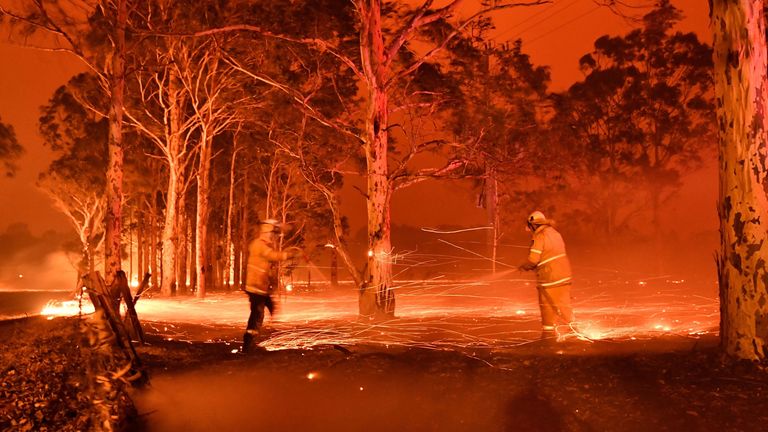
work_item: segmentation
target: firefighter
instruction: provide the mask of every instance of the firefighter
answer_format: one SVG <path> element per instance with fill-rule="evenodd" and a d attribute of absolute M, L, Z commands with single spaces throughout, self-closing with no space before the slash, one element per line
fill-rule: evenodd
<path fill-rule="evenodd" d="M 275 239 L 280 232 L 281 226 L 276 220 L 266 220 L 259 225 L 259 236 L 251 242 L 248 248 L 248 258 L 245 291 L 249 298 L 250 306 L 250 313 L 245 334 L 243 338 L 242 352 L 246 353 L 250 350 L 254 338 L 258 335 L 263 323 L 265 306 L 269 310 L 270 314 L 274 314 L 275 304 L 271 295 L 278 287 L 277 262 L 293 258 L 300 254 L 299 249 L 282 251 L 274 249 Z"/>
<path fill-rule="evenodd" d="M 536 270 L 536 275 L 538 296 L 542 325 L 542 339 L 549 339 L 557 336 L 557 325 L 567 325 L 570 332 L 573 320 L 573 314 L 570 297 L 571 281 L 571 269 L 562 235 L 554 228 L 554 221 L 548 220 L 541 211 L 535 211 L 527 217 L 527 228 L 532 232 L 532 242 L 526 262 L 519 266 L 520 270 L 529 271 Z"/>

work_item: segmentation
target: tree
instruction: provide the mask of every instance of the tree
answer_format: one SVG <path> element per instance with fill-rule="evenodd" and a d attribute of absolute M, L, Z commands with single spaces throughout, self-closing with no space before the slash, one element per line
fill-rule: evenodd
<path fill-rule="evenodd" d="M 715 89 L 720 167 L 718 211 L 720 219 L 720 248 L 717 258 L 720 298 L 720 329 L 721 345 L 726 355 L 739 359 L 764 361 L 768 355 L 768 231 L 768 117 L 768 82 L 765 16 L 763 0 L 710 0 L 711 25 L 713 30 Z"/>
<path fill-rule="evenodd" d="M 321 52 L 338 59 L 357 78 L 363 97 L 361 103 L 344 105 L 355 110 L 364 125 L 359 129 L 348 123 L 334 121 L 313 108 L 301 91 L 279 83 L 262 74 L 240 67 L 241 71 L 255 79 L 272 84 L 289 94 L 312 118 L 334 128 L 358 141 L 364 162 L 363 176 L 366 181 L 365 193 L 367 212 L 368 251 L 364 271 L 355 268 L 350 259 L 343 259 L 354 279 L 365 287 L 361 291 L 360 316 L 368 318 L 394 316 L 394 289 L 392 285 L 392 266 L 395 256 L 391 242 L 391 222 L 390 211 L 392 194 L 397 190 L 425 180 L 447 175 L 459 169 L 465 164 L 450 157 L 443 166 L 414 170 L 411 163 L 418 154 L 430 151 L 445 140 L 429 140 L 425 142 L 407 140 L 408 145 L 397 162 L 390 160 L 398 152 L 391 152 L 397 142 L 390 139 L 392 115 L 413 106 L 434 106 L 442 95 L 438 92 L 422 92 L 414 83 L 423 74 L 438 70 L 439 57 L 445 49 L 470 23 L 491 12 L 512 7 L 539 5 L 544 1 L 513 3 L 503 1 L 483 2 L 478 11 L 452 25 L 448 22 L 463 4 L 463 0 L 453 0 L 443 7 L 433 8 L 433 0 L 428 0 L 415 9 L 379 0 L 356 0 L 352 2 L 354 23 L 358 33 L 355 47 L 349 51 L 348 40 L 341 37 L 344 33 L 335 33 L 336 39 L 321 35 L 303 36 L 280 35 L 279 39 L 293 41 L 315 47 Z M 217 31 L 250 30 L 267 34 L 263 29 L 238 26 Z M 329 190 L 322 190 L 332 208 L 339 204 Z M 338 5 L 337 15 L 343 15 L 344 5 Z M 334 217 L 337 234 L 341 219 Z M 396 97 L 397 104 L 390 103 Z"/>
<path fill-rule="evenodd" d="M 496 271 L 498 242 L 505 224 L 501 222 L 502 215 L 515 212 L 504 211 L 504 203 L 520 188 L 519 179 L 536 174 L 533 168 L 540 159 L 536 137 L 541 135 L 543 125 L 537 114 L 538 108 L 546 100 L 549 72 L 547 68 L 533 65 L 528 55 L 523 52 L 522 41 L 518 40 L 511 44 L 495 44 L 487 40 L 486 33 L 492 26 L 488 20 L 478 22 L 470 33 L 470 37 L 464 39 L 453 49 L 456 54 L 451 64 L 458 69 L 454 79 L 458 80 L 461 91 L 449 121 L 459 142 L 476 140 L 476 145 L 469 148 L 473 153 L 464 156 L 477 165 L 477 173 L 480 180 L 478 204 L 486 209 L 489 228 L 488 235 L 489 255 L 492 273 Z M 545 159 L 550 164 L 555 157 L 549 154 Z"/>
<path fill-rule="evenodd" d="M 13 126 L 4 124 L 0 118 L 0 160 L 5 168 L 5 175 L 10 177 L 13 176 L 17 168 L 14 162 L 23 154 L 23 147 L 18 143 Z"/>
<path fill-rule="evenodd" d="M 391 106 L 390 99 L 397 87 L 440 53 L 467 26 L 480 17 L 493 11 L 516 6 L 538 4 L 542 2 L 519 3 L 491 2 L 483 5 L 480 11 L 456 24 L 454 28 L 436 38 L 430 48 L 420 55 L 415 53 L 409 45 L 420 31 L 425 31 L 434 23 L 441 23 L 455 14 L 462 1 L 455 0 L 440 8 L 432 9 L 433 1 L 427 0 L 420 7 L 400 18 L 405 24 L 393 32 L 388 32 L 381 13 L 387 11 L 382 0 L 356 0 L 354 4 L 359 18 L 361 63 L 357 73 L 364 87 L 366 108 L 364 116 L 363 149 L 366 161 L 368 233 L 368 252 L 366 288 L 362 292 L 363 297 L 370 297 L 371 301 L 361 301 L 360 316 L 394 315 L 394 293 L 392 285 L 392 267 L 393 251 L 391 243 L 391 226 L 390 211 L 392 194 L 397 189 L 412 184 L 415 180 L 443 175 L 461 166 L 452 161 L 440 168 L 411 173 L 404 172 L 404 163 L 392 170 L 389 165 L 389 142 Z M 414 147 L 411 154 L 423 147 L 421 143 Z M 407 155 L 405 162 L 413 156 Z"/>
<path fill-rule="evenodd" d="M 121 242 L 123 154 L 122 143 L 122 132 L 123 96 L 126 68 L 126 29 L 128 25 L 128 0 L 99 0 L 91 2 L 85 1 L 70 5 L 55 1 L 51 2 L 36 0 L 19 12 L 0 7 L 0 15 L 22 25 L 18 33 L 25 35 L 37 31 L 42 31 L 53 37 L 53 49 L 70 52 L 83 61 L 85 65 L 99 76 L 105 93 L 109 95 L 110 101 L 108 109 L 109 131 L 107 151 L 108 159 L 106 174 L 105 263 L 105 281 L 110 285 L 121 268 Z"/>
<path fill-rule="evenodd" d="M 177 254 L 179 233 L 179 216 L 180 200 L 189 184 L 188 168 L 193 159 L 192 149 L 187 144 L 186 139 L 194 128 L 194 122 L 184 116 L 184 98 L 176 71 L 174 67 L 165 67 L 160 71 L 154 70 L 145 77 L 142 73 L 137 74 L 138 88 L 136 93 L 142 96 L 135 104 L 128 102 L 125 112 L 128 123 L 144 134 L 158 148 L 167 167 L 167 179 L 165 215 L 162 233 L 162 273 L 161 292 L 165 295 L 171 295 L 176 285 Z"/>
<path fill-rule="evenodd" d="M 96 253 L 104 242 L 105 184 L 103 173 L 106 167 L 107 122 L 99 113 L 107 105 L 96 78 L 91 74 L 81 74 L 74 77 L 64 86 L 57 89 L 50 101 L 43 107 L 40 122 L 40 131 L 46 145 L 58 156 L 40 176 L 38 183 L 52 199 L 55 205 L 69 220 L 76 232 L 81 243 L 82 259 L 80 273 L 95 271 Z"/>
<path fill-rule="evenodd" d="M 554 121 L 572 133 L 563 135 L 574 159 L 582 162 L 581 169 L 600 184 L 590 189 L 592 219 L 612 235 L 623 227 L 627 229 L 633 217 L 640 215 L 647 206 L 635 196 L 638 181 L 644 184 L 650 207 L 650 223 L 658 235 L 660 206 L 673 192 L 682 173 L 699 166 L 703 157 L 711 148 L 714 112 L 712 100 L 711 49 L 691 33 L 674 32 L 673 28 L 683 15 L 667 0 L 661 0 L 654 9 L 643 17 L 643 26 L 621 37 L 603 36 L 595 41 L 595 51 L 580 58 L 580 66 L 585 75 L 584 80 L 575 84 L 564 94 L 557 97 L 558 116 Z"/>

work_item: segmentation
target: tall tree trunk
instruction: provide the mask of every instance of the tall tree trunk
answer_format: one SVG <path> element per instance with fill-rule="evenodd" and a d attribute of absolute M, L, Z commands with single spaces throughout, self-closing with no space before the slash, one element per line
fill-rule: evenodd
<path fill-rule="evenodd" d="M 195 221 L 188 221 L 187 228 L 188 226 L 188 233 L 189 245 L 187 254 L 188 256 L 188 272 L 190 280 L 189 287 L 188 289 L 196 291 L 197 287 L 197 281 L 196 258 L 195 252 L 197 247 L 196 244 L 196 223 L 192 223 Z"/>
<path fill-rule="evenodd" d="M 105 281 L 108 286 L 114 282 L 117 272 L 121 270 L 121 238 L 122 204 L 123 162 L 122 131 L 122 125 L 125 78 L 125 36 L 127 17 L 127 9 L 126 0 L 118 0 L 116 4 L 117 8 L 115 42 L 114 51 L 112 57 L 110 80 L 110 103 L 108 117 L 109 128 L 108 145 L 108 163 L 106 177 L 106 198 L 107 204 L 105 222 Z"/>
<path fill-rule="evenodd" d="M 720 218 L 721 245 L 717 261 L 720 287 L 721 320 L 720 325 L 721 345 L 726 355 L 740 359 L 765 360 L 768 341 L 768 229 L 768 171 L 766 167 L 768 152 L 768 76 L 766 72 L 766 40 L 763 5 L 763 0 L 711 0 L 711 24 L 714 35 L 715 94 L 717 103 L 720 175 L 718 211 Z"/>
<path fill-rule="evenodd" d="M 128 228 L 128 253 L 129 265 L 128 269 L 128 273 L 127 277 L 129 282 L 129 288 L 133 278 L 133 266 L 134 262 L 133 245 L 133 223 L 134 221 L 133 216 L 134 212 L 132 207 L 129 215 Z"/>
<path fill-rule="evenodd" d="M 166 205 L 165 218 L 162 233 L 162 240 L 163 274 L 161 286 L 161 293 L 166 296 L 170 296 L 174 290 L 176 280 L 176 276 L 174 271 L 176 263 L 177 253 L 176 247 L 178 242 L 176 237 L 177 221 L 177 213 L 179 178 L 176 167 L 171 166 L 169 169 L 168 187 L 166 197 Z"/>
<path fill-rule="evenodd" d="M 187 230 L 186 203 L 184 191 L 179 194 L 178 209 L 178 215 L 175 228 L 176 248 L 177 253 L 175 266 L 177 293 L 183 295 L 187 294 L 188 277 L 187 276 L 187 251 L 189 240 L 187 234 Z"/>
<path fill-rule="evenodd" d="M 359 316 L 366 318 L 394 315 L 395 302 L 392 287 L 392 251 L 390 235 L 391 222 L 390 215 L 391 196 L 392 192 L 388 164 L 388 95 L 385 87 L 389 73 L 386 63 L 384 39 L 382 31 L 380 0 L 367 0 L 357 3 L 363 27 L 361 31 L 360 42 L 363 70 L 365 74 L 368 94 L 365 130 L 366 130 L 365 151 L 367 167 L 367 205 L 368 255 L 363 285 L 360 291 Z"/>
<path fill-rule="evenodd" d="M 195 255 L 196 259 L 197 286 L 196 297 L 200 298 L 204 298 L 206 294 L 206 283 L 208 280 L 207 273 L 209 266 L 207 231 L 209 212 L 208 206 L 209 202 L 209 179 L 211 160 L 211 154 L 212 138 L 204 133 L 201 140 L 197 178 L 197 209 L 196 232 L 196 251 Z"/>
<path fill-rule="evenodd" d="M 146 234 L 145 214 L 143 200 L 139 204 L 140 209 L 138 219 L 138 232 L 137 239 L 138 243 L 137 248 L 138 273 L 143 276 L 147 271 L 146 258 L 147 237 Z"/>
<path fill-rule="evenodd" d="M 249 226 L 249 188 L 248 173 L 246 169 L 243 178 L 243 193 L 240 206 L 240 238 L 239 242 L 240 246 L 239 263 L 240 265 L 237 274 L 238 283 L 237 285 L 239 289 L 244 288 L 246 278 L 247 262 L 247 253 L 249 242 L 248 228 Z"/>
<path fill-rule="evenodd" d="M 162 235 L 163 249 L 163 277 L 161 291 L 163 295 L 172 295 L 177 284 L 176 274 L 179 237 L 177 222 L 179 207 L 179 201 L 183 186 L 183 170 L 181 158 L 184 144 L 181 133 L 182 123 L 181 86 L 178 78 L 171 67 L 172 72 L 169 81 L 168 97 L 169 101 L 169 122 L 168 143 L 166 159 L 169 173 L 167 192 L 167 201 L 164 225 Z"/>
<path fill-rule="evenodd" d="M 388 102 L 386 92 L 374 87 L 369 108 L 367 129 L 369 141 L 366 146 L 367 174 L 368 259 L 367 264 L 368 273 L 366 287 L 361 294 L 363 298 L 360 303 L 360 315 L 369 318 L 394 315 L 395 300 L 392 285 L 392 268 L 391 224 L 390 211 L 392 190 L 388 175 L 388 162 L 387 158 L 388 140 L 386 129 L 388 118 Z"/>
<path fill-rule="evenodd" d="M 157 191 L 152 193 L 152 199 L 149 218 L 149 249 L 148 254 L 149 270 L 151 274 L 152 287 L 159 287 L 159 278 L 161 270 L 159 264 L 158 256 L 159 256 L 158 248 L 159 244 L 158 238 L 157 227 L 158 214 L 157 207 Z"/>
<path fill-rule="evenodd" d="M 495 167 L 488 167 L 486 171 L 485 188 L 485 200 L 487 221 L 491 228 L 488 233 L 488 243 L 491 261 L 491 271 L 494 275 L 497 270 L 497 256 L 499 233 L 498 187 L 498 185 Z"/>
<path fill-rule="evenodd" d="M 234 251 L 232 236 L 233 216 L 235 205 L 235 189 L 236 171 L 235 169 L 236 157 L 238 149 L 236 140 L 235 145 L 233 150 L 230 167 L 230 176 L 228 202 L 226 221 L 226 235 L 224 249 L 224 262 L 225 284 L 228 290 L 231 288 L 231 284 L 233 277 L 233 268 L 232 258 Z"/>
<path fill-rule="evenodd" d="M 221 281 L 220 274 L 221 276 L 220 259 L 220 253 L 218 248 L 219 240 L 218 230 L 213 230 L 208 233 L 208 255 L 209 259 L 207 289 L 210 291 L 216 291 L 220 286 Z"/>

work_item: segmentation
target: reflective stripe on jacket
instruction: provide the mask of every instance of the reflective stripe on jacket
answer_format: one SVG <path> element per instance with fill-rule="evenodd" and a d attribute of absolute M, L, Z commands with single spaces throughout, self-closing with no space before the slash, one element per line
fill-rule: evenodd
<path fill-rule="evenodd" d="M 569 284 L 571 281 L 571 267 L 567 256 L 564 242 L 562 237 L 556 229 L 547 223 L 538 227 L 534 233 L 531 247 L 529 253 L 528 260 L 532 263 L 536 265 L 537 283 L 537 287 L 542 288 L 554 287 Z"/>
<path fill-rule="evenodd" d="M 288 258 L 288 253 L 276 250 L 272 248 L 269 241 L 259 237 L 250 243 L 248 251 L 249 253 L 246 278 L 246 286 L 245 290 L 248 292 L 265 295 L 269 294 L 276 289 L 276 275 L 270 274 L 275 272 L 273 263 Z"/>

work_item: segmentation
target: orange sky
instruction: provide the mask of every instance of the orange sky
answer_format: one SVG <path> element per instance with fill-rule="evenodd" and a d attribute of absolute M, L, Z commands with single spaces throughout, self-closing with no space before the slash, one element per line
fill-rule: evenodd
<path fill-rule="evenodd" d="M 49 199 L 34 186 L 37 175 L 50 163 L 50 155 L 43 147 L 36 128 L 39 110 L 56 89 L 82 68 L 78 62 L 66 54 L 45 52 L 13 45 L 7 42 L 7 27 L 0 32 L 0 58 L 3 66 L 0 70 L 0 118 L 14 127 L 20 141 L 28 151 L 20 163 L 22 169 L 14 179 L 0 178 L 0 233 L 11 223 L 26 222 L 36 234 L 48 229 L 67 229 L 67 221 L 50 206 Z M 524 50 L 530 54 L 534 63 L 551 66 L 552 90 L 562 90 L 581 77 L 577 65 L 578 59 L 589 51 L 595 39 L 603 34 L 621 34 L 631 30 L 630 23 L 605 9 L 597 7 L 592 0 L 556 0 L 551 5 L 510 10 L 499 14 L 497 36 L 499 42 L 518 37 L 524 40 Z M 393 203 L 393 223 L 426 226 L 461 223 L 482 223 L 482 213 L 474 207 L 473 192 L 459 190 L 452 184 L 432 185 L 419 186 L 398 192 Z M 686 224 L 691 231 L 716 229 L 717 221 L 715 213 L 716 171 L 710 168 L 699 173 L 684 187 L 669 214 L 672 219 L 695 213 L 695 218 L 686 220 Z M 687 15 L 680 25 L 680 30 L 697 32 L 703 40 L 710 42 L 708 27 L 708 8 L 706 0 L 672 0 Z M 353 222 L 362 220 L 363 205 L 361 201 L 348 203 Z"/>

